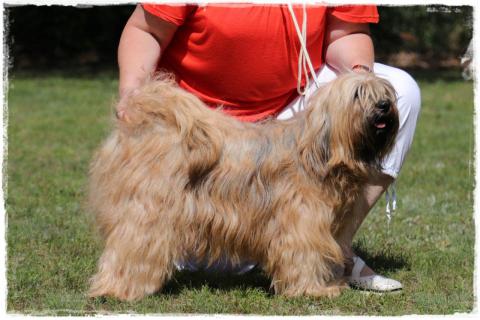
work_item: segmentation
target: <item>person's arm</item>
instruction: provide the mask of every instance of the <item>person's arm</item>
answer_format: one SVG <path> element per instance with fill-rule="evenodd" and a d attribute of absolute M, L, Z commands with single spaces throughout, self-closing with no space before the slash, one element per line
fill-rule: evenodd
<path fill-rule="evenodd" d="M 141 5 L 137 5 L 135 10 L 129 19 L 122 33 L 118 49 L 119 81 L 119 90 L 120 102 L 117 106 L 117 115 L 122 118 L 122 99 L 141 85 L 144 80 L 154 73 L 163 50 L 167 47 L 177 29 L 176 25 L 154 16 L 144 10 Z"/>
<path fill-rule="evenodd" d="M 325 48 L 326 46 L 325 59 L 326 63 L 338 73 L 343 73 L 351 71 L 354 66 L 358 65 L 362 65 L 367 67 L 373 71 L 374 55 L 374 48 L 372 40 L 369 34 L 369 23 L 352 23 L 344 21 L 333 16 L 329 16 L 327 23 L 327 27 L 325 37 Z M 352 71 L 365 71 L 361 68 L 356 68 Z"/>

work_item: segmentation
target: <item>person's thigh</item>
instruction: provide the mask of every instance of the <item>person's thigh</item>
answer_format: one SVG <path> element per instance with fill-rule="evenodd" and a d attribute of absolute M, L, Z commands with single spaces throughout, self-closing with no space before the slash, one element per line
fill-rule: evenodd
<path fill-rule="evenodd" d="M 382 165 L 384 173 L 396 178 L 398 175 L 412 144 L 421 105 L 421 96 L 419 87 L 413 78 L 406 72 L 400 69 L 382 64 L 375 63 L 374 67 L 374 71 L 376 75 L 389 81 L 395 89 L 397 96 L 397 104 L 400 126 L 393 149 L 385 158 Z"/>

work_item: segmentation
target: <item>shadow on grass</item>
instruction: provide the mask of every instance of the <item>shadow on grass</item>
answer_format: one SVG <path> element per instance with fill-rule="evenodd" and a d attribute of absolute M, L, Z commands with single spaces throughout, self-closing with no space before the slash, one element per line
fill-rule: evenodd
<path fill-rule="evenodd" d="M 245 274 L 239 275 L 231 273 L 213 273 L 201 271 L 195 272 L 185 271 L 179 272 L 169 281 L 160 294 L 179 295 L 182 290 L 195 289 L 200 289 L 206 287 L 222 291 L 258 289 L 272 295 L 274 291 L 270 288 L 271 280 L 258 266 L 255 269 Z M 406 256 L 400 252 L 391 252 L 384 251 L 375 253 L 371 253 L 360 243 L 355 243 L 354 248 L 355 252 L 374 270 L 380 274 L 388 272 L 394 272 L 400 269 L 410 270 L 410 264 Z"/>
<path fill-rule="evenodd" d="M 169 281 L 160 294 L 179 295 L 183 289 L 200 289 L 206 286 L 211 289 L 217 289 L 222 291 L 258 289 L 272 295 L 274 293 L 270 288 L 271 281 L 267 275 L 264 274 L 260 268 L 256 268 L 245 274 L 240 275 L 229 273 L 213 273 L 201 271 L 196 272 L 184 271 L 176 273 L 174 277 Z"/>
<path fill-rule="evenodd" d="M 403 252 L 398 251 L 396 252 L 383 250 L 383 251 L 374 253 L 370 252 L 365 248 L 364 244 L 356 242 L 353 246 L 355 253 L 364 260 L 366 264 L 379 274 L 382 274 L 388 272 L 394 272 L 400 269 L 410 270 L 410 264 L 408 261 L 408 259 Z"/>
<path fill-rule="evenodd" d="M 155 293 L 154 296 L 161 296 L 165 295 L 176 296 L 180 295 L 182 292 L 192 290 L 201 290 L 206 288 L 210 291 L 215 291 L 226 292 L 239 290 L 244 292 L 254 290 L 263 292 L 270 297 L 274 296 L 274 290 L 270 288 L 271 280 L 259 267 L 255 267 L 252 271 L 241 275 L 230 273 L 214 273 L 202 271 L 193 272 L 187 271 L 177 272 L 161 291 Z M 354 251 L 374 270 L 380 274 L 388 272 L 394 272 L 400 269 L 410 270 L 410 264 L 406 256 L 402 253 L 392 253 L 385 250 L 374 254 L 368 252 L 361 242 L 354 243 Z M 114 298 L 100 297 L 93 300 L 98 304 L 102 305 L 108 302 L 121 303 Z"/>

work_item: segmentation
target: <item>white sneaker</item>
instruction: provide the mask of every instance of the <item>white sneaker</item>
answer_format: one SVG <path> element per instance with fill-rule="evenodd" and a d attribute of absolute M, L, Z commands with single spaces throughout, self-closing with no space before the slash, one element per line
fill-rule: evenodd
<path fill-rule="evenodd" d="M 358 256 L 354 256 L 353 261 L 354 263 L 351 276 L 348 277 L 348 281 L 350 285 L 360 289 L 366 290 L 370 290 L 383 292 L 387 292 L 402 289 L 402 284 L 395 280 L 387 278 L 377 274 L 368 276 L 359 276 L 366 263 Z"/>

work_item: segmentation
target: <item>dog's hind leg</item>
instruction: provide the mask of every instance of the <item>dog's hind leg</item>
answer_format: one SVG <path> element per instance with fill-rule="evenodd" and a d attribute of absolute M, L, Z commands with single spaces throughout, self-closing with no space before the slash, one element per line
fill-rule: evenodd
<path fill-rule="evenodd" d="M 105 249 L 100 259 L 97 273 L 91 280 L 91 287 L 88 295 L 92 297 L 103 296 L 110 296 L 129 301 L 138 299 L 158 291 L 171 276 L 174 270 L 174 262 L 176 258 L 173 230 L 168 227 L 169 223 L 161 219 L 159 212 L 139 212 L 137 207 L 136 216 L 126 214 L 111 230 L 106 239 Z"/>
<path fill-rule="evenodd" d="M 333 297 L 339 295 L 341 290 L 344 286 L 334 279 L 333 270 L 334 265 L 343 265 L 343 257 L 341 249 L 334 239 L 330 231 L 332 219 L 330 211 L 324 206 L 307 206 L 305 199 L 296 199 L 290 205 L 285 204 L 283 211 L 278 213 L 279 219 L 272 223 L 277 224 L 269 230 L 275 230 L 272 236 L 268 250 L 266 270 L 272 277 L 272 285 L 277 293 L 289 296 L 322 296 Z"/>

